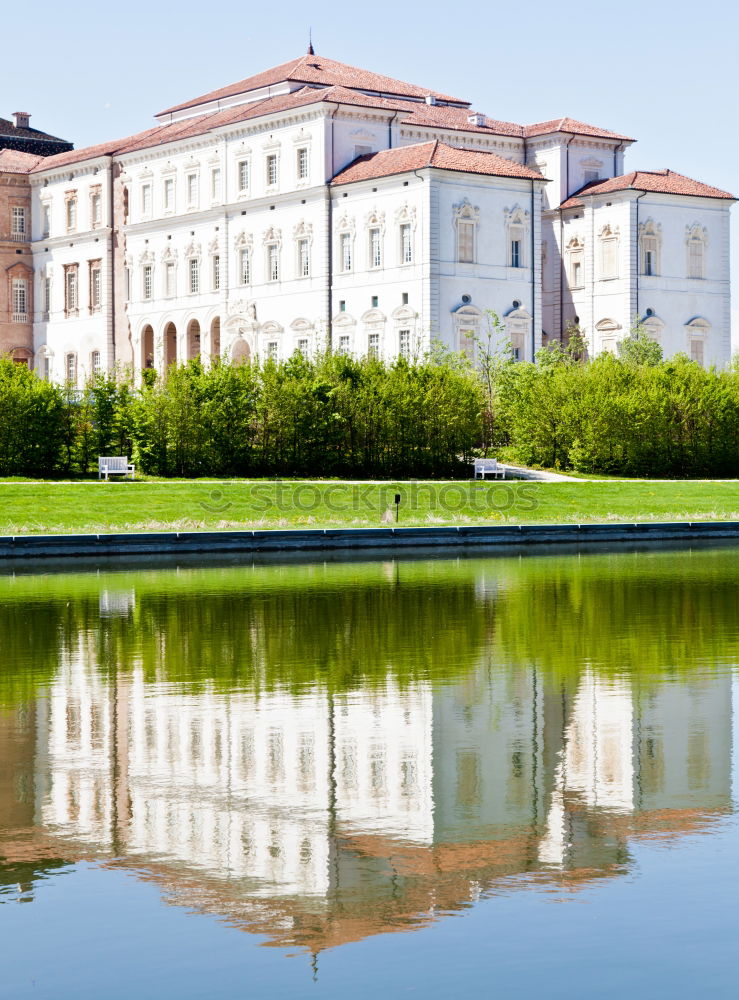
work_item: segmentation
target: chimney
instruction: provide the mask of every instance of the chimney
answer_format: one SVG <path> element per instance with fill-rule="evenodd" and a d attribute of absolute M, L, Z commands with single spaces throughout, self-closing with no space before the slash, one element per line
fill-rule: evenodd
<path fill-rule="evenodd" d="M 30 113 L 21 111 L 12 112 L 15 119 L 15 124 L 17 128 L 29 128 L 30 117 Z"/>
<path fill-rule="evenodd" d="M 437 101 L 435 95 L 431 94 L 427 94 L 425 98 L 425 103 L 431 106 L 436 105 Z"/>
<path fill-rule="evenodd" d="M 477 126 L 485 126 L 485 117 L 483 114 L 475 112 L 469 112 L 467 116 L 467 123 Z"/>

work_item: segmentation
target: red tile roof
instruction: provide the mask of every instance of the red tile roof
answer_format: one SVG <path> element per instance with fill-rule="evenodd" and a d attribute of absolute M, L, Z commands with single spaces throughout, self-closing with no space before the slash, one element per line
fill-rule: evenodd
<path fill-rule="evenodd" d="M 563 203 L 562 209 L 582 206 L 582 195 L 597 195 L 626 190 L 631 190 L 732 200 L 736 200 L 732 194 L 722 190 L 692 179 L 668 169 L 654 171 L 633 171 L 627 174 L 601 181 L 590 182 Z"/>
<path fill-rule="evenodd" d="M 0 172 L 5 173 L 29 173 L 34 166 L 45 159 L 43 156 L 23 152 L 18 150 L 10 149 L 0 150 Z"/>
<path fill-rule="evenodd" d="M 210 92 L 162 111 L 160 115 L 170 114 L 206 103 L 213 102 L 284 82 L 296 82 L 321 86 L 338 86 L 384 94 L 415 98 L 424 98 L 430 94 L 440 100 L 467 105 L 468 102 L 421 87 L 335 61 L 321 56 L 308 54 L 225 87 Z"/>
<path fill-rule="evenodd" d="M 408 104 L 409 116 L 400 120 L 405 124 L 410 126 L 442 128 L 452 131 L 460 131 L 482 133 L 522 138 L 524 134 L 523 126 L 508 122 L 503 122 L 481 115 L 483 124 L 478 125 L 467 120 L 472 113 L 468 108 L 453 108 L 441 105 L 430 106 L 426 105 Z"/>
<path fill-rule="evenodd" d="M 543 180 L 542 175 L 536 171 L 491 152 L 469 151 L 437 141 L 398 147 L 360 157 L 334 177 L 332 183 L 338 185 L 373 179 L 431 167 L 439 169 L 469 173 Z"/>
<path fill-rule="evenodd" d="M 620 134 L 565 117 L 563 118 L 525 126 L 523 132 L 527 138 L 559 132 L 571 133 L 579 135 L 620 140 L 626 142 L 634 142 L 634 139 Z"/>
<path fill-rule="evenodd" d="M 7 119 L 0 118 L 0 138 L 17 138 L 30 139 L 38 141 L 47 141 L 69 145 L 66 140 L 60 138 L 49 134 L 29 126 L 19 126 Z"/>

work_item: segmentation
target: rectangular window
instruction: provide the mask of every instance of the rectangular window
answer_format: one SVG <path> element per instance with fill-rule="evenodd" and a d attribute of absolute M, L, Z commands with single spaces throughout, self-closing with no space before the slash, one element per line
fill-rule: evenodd
<path fill-rule="evenodd" d="M 474 222 L 459 221 L 458 226 L 458 261 L 464 263 L 472 263 L 474 259 Z"/>
<path fill-rule="evenodd" d="M 340 300 L 339 303 L 339 311 L 341 312 L 345 312 L 346 310 L 346 301 L 344 300 Z"/>
<path fill-rule="evenodd" d="M 381 233 L 379 228 L 373 228 L 369 230 L 370 253 L 370 267 L 379 269 L 382 265 L 382 252 Z"/>
<path fill-rule="evenodd" d="M 142 295 L 143 299 L 148 300 L 152 298 L 153 288 L 153 265 L 146 265 L 143 267 L 142 278 Z"/>
<path fill-rule="evenodd" d="M 124 267 L 124 287 L 125 301 L 128 302 L 131 300 L 131 269 L 128 267 Z"/>
<path fill-rule="evenodd" d="M 191 294 L 195 294 L 199 292 L 200 288 L 200 279 L 199 260 L 193 258 L 189 260 L 189 290 Z"/>
<path fill-rule="evenodd" d="M 278 182 L 278 159 L 277 154 L 271 154 L 267 156 L 266 163 L 266 170 L 267 186 L 275 186 Z"/>
<path fill-rule="evenodd" d="M 309 342 L 307 338 L 302 338 L 297 341 L 297 351 L 304 355 L 307 355 L 309 348 Z"/>
<path fill-rule="evenodd" d="M 43 278 L 42 290 L 43 300 L 43 311 L 46 315 L 47 319 L 51 309 L 51 278 L 47 276 Z"/>
<path fill-rule="evenodd" d="M 167 212 L 173 211 L 175 207 L 175 182 L 174 178 L 165 178 L 163 188 L 164 200 L 164 210 Z"/>
<path fill-rule="evenodd" d="M 251 253 L 250 249 L 246 248 L 240 251 L 240 264 L 239 279 L 241 284 L 247 285 L 251 284 Z"/>
<path fill-rule="evenodd" d="M 91 261 L 89 265 L 89 278 L 90 312 L 100 311 L 102 302 L 101 261 Z"/>
<path fill-rule="evenodd" d="M 99 351 L 93 351 L 91 355 L 91 370 L 93 375 L 99 375 L 102 369 L 101 360 L 101 355 Z"/>
<path fill-rule="evenodd" d="M 250 165 L 248 160 L 243 160 L 238 163 L 238 176 L 239 192 L 244 193 L 248 191 L 250 186 Z"/>
<path fill-rule="evenodd" d="M 512 239 L 510 245 L 510 266 L 516 268 L 522 267 L 521 248 L 521 241 L 518 239 Z"/>
<path fill-rule="evenodd" d="M 690 345 L 690 354 L 691 360 L 702 365 L 704 364 L 704 345 L 702 340 L 692 339 Z"/>
<path fill-rule="evenodd" d="M 43 376 L 46 381 L 49 381 L 51 377 L 51 358 L 47 355 L 45 355 L 43 361 Z"/>
<path fill-rule="evenodd" d="M 218 203 L 221 199 L 221 172 L 220 168 L 213 168 L 211 172 L 211 200 Z"/>
<path fill-rule="evenodd" d="M 100 227 L 102 223 L 102 196 L 100 191 L 93 191 L 91 195 L 90 202 L 91 228 L 95 229 Z"/>
<path fill-rule="evenodd" d="M 655 273 L 655 252 L 651 249 L 645 249 L 644 254 L 644 274 L 647 276 L 653 276 Z"/>
<path fill-rule="evenodd" d="M 77 385 L 77 359 L 76 354 L 71 353 L 66 356 L 66 377 L 68 382 L 73 385 Z"/>
<path fill-rule="evenodd" d="M 368 338 L 368 357 L 377 358 L 379 354 L 379 333 L 369 333 Z"/>
<path fill-rule="evenodd" d="M 78 305 L 78 274 L 77 265 L 71 265 L 66 267 L 65 276 L 65 311 L 68 316 L 73 315 L 77 315 Z"/>
<path fill-rule="evenodd" d="M 399 332 L 399 355 L 405 358 L 409 358 L 410 354 L 410 330 L 406 329 L 401 329 Z"/>
<path fill-rule="evenodd" d="M 298 180 L 304 180 L 308 179 L 309 171 L 309 153 L 307 147 L 302 147 L 297 150 L 297 172 Z"/>
<path fill-rule="evenodd" d="M 339 340 L 339 349 L 341 352 L 348 353 L 350 350 L 350 335 L 340 335 Z"/>
<path fill-rule="evenodd" d="M 172 261 L 165 262 L 164 277 L 164 291 L 166 297 L 173 297 L 176 293 L 176 286 L 175 263 Z"/>
<path fill-rule="evenodd" d="M 577 256 L 573 256 L 571 260 L 571 287 L 580 287 L 582 284 L 582 261 L 579 253 Z"/>
<path fill-rule="evenodd" d="M 220 290 L 220 255 L 214 255 L 212 259 L 212 280 L 213 290 Z"/>
<path fill-rule="evenodd" d="M 199 198 L 199 193 L 198 176 L 195 172 L 187 175 L 187 192 L 188 208 L 195 208 L 198 206 Z"/>
<path fill-rule="evenodd" d="M 72 197 L 69 197 L 66 202 L 66 227 L 68 232 L 76 231 L 77 225 L 77 201 L 76 196 Z"/>
<path fill-rule="evenodd" d="M 298 273 L 299 277 L 308 277 L 310 274 L 310 264 L 309 241 L 306 239 L 300 239 L 298 242 Z"/>
<path fill-rule="evenodd" d="M 689 244 L 688 278 L 703 278 L 703 272 L 704 248 L 703 243 L 699 240 L 692 240 Z"/>
<path fill-rule="evenodd" d="M 42 233 L 43 237 L 48 237 L 50 233 L 50 228 L 51 208 L 49 204 L 44 204 L 42 210 Z"/>
<path fill-rule="evenodd" d="M 26 233 L 26 215 L 25 208 L 20 206 L 13 206 L 11 218 L 11 233 L 14 238 L 24 238 Z"/>
<path fill-rule="evenodd" d="M 267 344 L 267 356 L 269 359 L 276 360 L 278 352 L 278 341 L 269 341 Z"/>
<path fill-rule="evenodd" d="M 28 298 L 27 283 L 25 279 L 13 279 L 12 284 L 12 322 L 26 322 L 28 318 Z"/>
<path fill-rule="evenodd" d="M 172 261 L 166 261 L 164 267 L 164 291 L 165 297 L 173 297 L 176 293 L 176 284 L 175 263 Z"/>
<path fill-rule="evenodd" d="M 412 263 L 413 258 L 412 232 L 410 223 L 405 223 L 400 226 L 401 246 L 401 260 L 403 264 L 407 264 Z"/>
<path fill-rule="evenodd" d="M 340 237 L 341 263 L 341 268 L 342 272 L 351 272 L 352 268 L 352 235 L 349 233 L 342 233 Z"/>
<path fill-rule="evenodd" d="M 274 282 L 279 280 L 279 247 L 275 244 L 270 244 L 267 248 L 267 275 L 268 281 Z"/>
<path fill-rule="evenodd" d="M 617 240 L 613 239 L 607 239 L 602 242 L 601 247 L 601 275 L 603 279 L 614 278 L 618 276 L 617 266 L 618 262 L 617 257 Z"/>
<path fill-rule="evenodd" d="M 152 187 L 150 183 L 142 184 L 141 195 L 141 206 L 142 214 L 145 218 L 151 216 L 152 208 Z"/>

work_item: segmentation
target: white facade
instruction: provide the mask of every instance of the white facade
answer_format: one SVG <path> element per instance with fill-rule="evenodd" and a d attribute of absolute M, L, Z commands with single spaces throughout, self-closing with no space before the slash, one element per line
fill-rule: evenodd
<path fill-rule="evenodd" d="M 718 194 L 645 193 L 636 186 L 571 200 L 585 183 L 622 176 L 624 150 L 633 140 L 566 120 L 527 127 L 492 121 L 451 98 L 408 96 L 408 89 L 378 96 L 357 70 L 357 87 L 314 83 L 311 90 L 287 78 L 265 88 L 256 76 L 237 94 L 211 95 L 159 116 L 161 126 L 127 141 L 51 157 L 32 171 L 36 368 L 50 377 L 80 383 L 93 371 L 128 365 L 135 371 L 195 358 L 285 357 L 330 346 L 360 355 L 414 356 L 438 339 L 451 349 L 472 352 L 475 337 L 484 334 L 488 309 L 503 317 L 516 359 L 531 359 L 541 344 L 559 339 L 578 322 L 593 353 L 615 349 L 638 315 L 669 355 L 683 350 L 701 363 L 724 365 L 730 354 L 728 211 L 731 196 Z M 465 161 L 410 166 L 402 150 L 437 141 L 470 153 Z M 387 167 L 347 182 L 339 176 L 357 157 L 395 151 Z M 656 250 L 646 265 L 644 248 L 654 238 Z"/>

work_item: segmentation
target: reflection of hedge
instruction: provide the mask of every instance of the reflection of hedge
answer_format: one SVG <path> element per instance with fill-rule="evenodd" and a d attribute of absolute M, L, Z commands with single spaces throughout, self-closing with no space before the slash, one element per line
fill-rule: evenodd
<path fill-rule="evenodd" d="M 736 553 L 730 549 L 704 552 L 571 556 L 288 566 L 0 577 L 0 633 L 3 637 L 0 703 L 22 700 L 54 676 L 61 656 L 79 653 L 103 672 L 141 664 L 149 678 L 177 682 L 207 681 L 260 688 L 328 684 L 335 690 L 346 690 L 393 675 L 402 684 L 461 675 L 477 663 L 535 666 L 553 676 L 575 680 L 585 664 L 605 673 L 638 672 L 642 679 L 690 669 L 695 664 L 735 663 L 739 657 Z M 101 617 L 99 598 L 102 593 L 136 595 L 129 611 Z"/>

